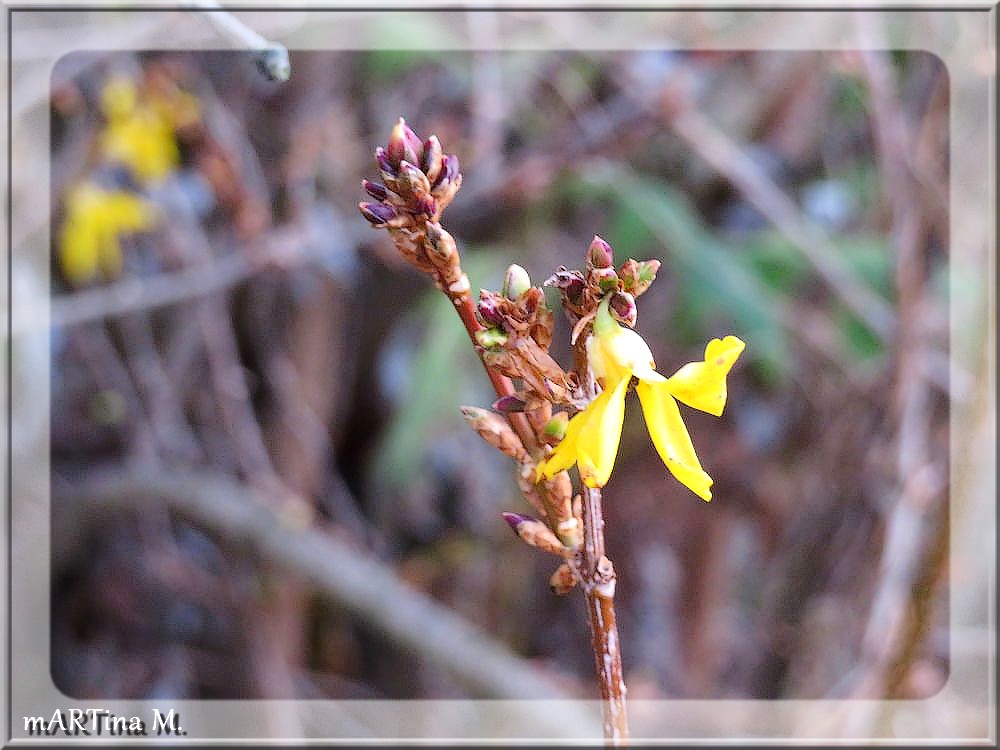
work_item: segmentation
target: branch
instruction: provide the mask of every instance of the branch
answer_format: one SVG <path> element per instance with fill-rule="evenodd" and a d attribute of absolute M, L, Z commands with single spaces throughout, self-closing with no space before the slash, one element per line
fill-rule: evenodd
<path fill-rule="evenodd" d="M 272 564 L 309 582 L 320 592 L 390 639 L 454 674 L 475 693 L 484 697 L 510 699 L 561 699 L 569 697 L 546 680 L 543 674 L 527 666 L 502 645 L 457 615 L 404 583 L 383 564 L 333 537 L 314 529 L 297 530 L 245 486 L 215 472 L 195 472 L 181 476 L 152 473 L 137 475 L 115 473 L 101 475 L 61 489 L 59 511 L 53 518 L 55 538 L 81 541 L 79 531 L 103 515 L 142 511 L 143 507 L 161 504 L 256 556 L 263 563 Z"/>

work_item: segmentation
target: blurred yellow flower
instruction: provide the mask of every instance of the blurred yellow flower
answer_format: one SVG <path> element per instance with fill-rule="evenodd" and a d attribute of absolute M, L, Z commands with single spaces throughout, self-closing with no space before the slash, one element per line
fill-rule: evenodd
<path fill-rule="evenodd" d="M 120 272 L 122 264 L 120 235 L 152 228 L 156 217 L 152 206 L 137 196 L 121 190 L 105 190 L 91 182 L 84 182 L 71 189 L 65 204 L 65 217 L 61 229 L 59 245 L 60 266 L 66 279 L 75 284 L 80 284 L 94 279 L 100 270 L 106 277 L 114 277 Z"/>
<path fill-rule="evenodd" d="M 100 151 L 106 160 L 123 164 L 144 184 L 152 184 L 160 181 L 178 165 L 180 153 L 174 134 L 175 122 L 162 102 L 151 103 L 141 100 L 135 84 L 128 77 L 121 76 L 110 79 L 103 89 L 101 102 L 106 124 L 100 135 Z M 183 102 L 184 117 L 189 117 L 192 103 L 187 100 Z"/>
<path fill-rule="evenodd" d="M 603 487 L 609 480 L 619 448 L 627 389 L 633 375 L 638 379 L 637 391 L 649 433 L 659 455 L 673 475 L 702 499 L 710 501 L 712 480 L 701 466 L 677 405 L 676 400 L 719 417 L 722 413 L 727 399 L 726 377 L 746 344 L 734 335 L 708 342 L 703 361 L 688 363 L 668 379 L 657 372 L 648 345 L 637 333 L 620 325 L 612 318 L 606 297 L 600 304 L 594 323 L 594 333 L 588 342 L 588 361 L 595 376 L 604 386 L 602 393 L 587 407 L 570 420 L 565 436 L 548 459 L 539 464 L 538 477 L 550 478 L 577 463 L 582 481 L 590 487 Z"/>

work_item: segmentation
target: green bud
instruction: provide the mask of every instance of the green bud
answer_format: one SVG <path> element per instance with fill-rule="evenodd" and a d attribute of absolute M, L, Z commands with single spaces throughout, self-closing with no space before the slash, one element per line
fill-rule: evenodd
<path fill-rule="evenodd" d="M 507 268 L 502 285 L 502 292 L 508 299 L 515 300 L 532 287 L 530 278 L 526 270 L 518 264 L 512 264 Z"/>
<path fill-rule="evenodd" d="M 605 293 L 616 290 L 619 283 L 619 277 L 613 268 L 600 268 L 594 267 L 591 272 L 591 279 L 596 282 L 601 291 Z"/>
<path fill-rule="evenodd" d="M 508 338 L 507 334 L 498 328 L 487 328 L 476 331 L 474 335 L 476 342 L 485 349 L 496 349 L 501 347 L 507 342 Z"/>
<path fill-rule="evenodd" d="M 545 427 L 544 434 L 548 437 L 558 440 L 562 440 L 565 435 L 569 420 L 567 412 L 558 412 L 550 418 Z"/>

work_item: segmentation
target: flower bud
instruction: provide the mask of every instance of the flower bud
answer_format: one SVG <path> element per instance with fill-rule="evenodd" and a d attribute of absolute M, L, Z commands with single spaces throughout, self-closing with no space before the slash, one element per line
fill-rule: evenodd
<path fill-rule="evenodd" d="M 643 293 L 655 279 L 661 265 L 660 261 L 654 259 L 640 262 L 629 258 L 621 267 L 618 273 L 623 283 L 623 289 L 636 297 Z"/>
<path fill-rule="evenodd" d="M 529 424 L 536 435 L 542 433 L 552 414 L 552 402 L 543 399 L 540 404 L 530 409 L 525 412 Z"/>
<path fill-rule="evenodd" d="M 607 268 L 612 267 L 614 262 L 613 251 L 610 245 L 600 237 L 595 235 L 588 249 L 588 262 L 595 268 Z"/>
<path fill-rule="evenodd" d="M 637 309 L 633 295 L 626 292 L 616 291 L 610 295 L 608 307 L 612 317 L 617 321 L 631 328 L 635 325 L 637 318 Z"/>
<path fill-rule="evenodd" d="M 568 563 L 562 563 L 550 577 L 549 585 L 551 590 L 554 594 L 562 596 L 570 592 L 577 584 L 577 579 Z"/>
<path fill-rule="evenodd" d="M 454 261 L 458 254 L 457 246 L 453 237 L 437 223 L 425 222 L 425 229 L 426 247 L 431 260 L 439 267 Z"/>
<path fill-rule="evenodd" d="M 430 185 L 425 174 L 421 170 L 408 160 L 405 160 L 399 163 L 399 169 L 398 184 L 400 193 L 413 198 L 418 199 L 424 196 L 429 196 L 430 190 Z"/>
<path fill-rule="evenodd" d="M 590 278 L 600 289 L 604 294 L 618 288 L 619 280 L 617 274 L 613 268 L 605 267 L 596 267 L 591 270 Z"/>
<path fill-rule="evenodd" d="M 496 349 L 501 347 L 508 341 L 508 336 L 505 332 L 498 328 L 484 328 L 475 332 L 474 336 L 476 343 L 485 349 Z"/>
<path fill-rule="evenodd" d="M 490 411 L 476 407 L 462 406 L 460 410 L 468 423 L 485 441 L 505 454 L 519 461 L 527 460 L 527 454 L 520 439 L 505 419 L 499 415 Z"/>
<path fill-rule="evenodd" d="M 477 309 L 480 316 L 485 323 L 491 326 L 502 327 L 504 322 L 504 318 L 500 311 L 497 301 L 490 293 L 483 290 L 487 296 L 481 296 L 477 304 Z"/>
<path fill-rule="evenodd" d="M 574 304 L 580 301 L 586 285 L 585 279 L 581 273 L 577 271 L 572 271 L 562 268 L 548 278 L 543 285 L 558 288 L 569 302 Z"/>
<path fill-rule="evenodd" d="M 433 217 L 436 215 L 438 207 L 438 202 L 429 194 L 424 194 L 416 199 L 414 202 L 414 210 L 418 213 L 424 214 L 429 217 Z"/>
<path fill-rule="evenodd" d="M 400 166 L 401 162 L 405 160 L 412 164 L 418 163 L 418 155 L 422 147 L 420 140 L 406 124 L 404 118 L 400 117 L 393 129 L 386 147 L 386 153 L 390 163 L 396 167 Z"/>
<path fill-rule="evenodd" d="M 366 179 L 362 179 L 362 188 L 372 197 L 379 201 L 385 200 L 388 196 L 388 189 L 382 184 L 372 182 Z"/>
<path fill-rule="evenodd" d="M 442 168 L 439 177 L 440 181 L 454 182 L 460 174 L 460 163 L 457 155 L 447 155 L 442 157 Z"/>
<path fill-rule="evenodd" d="M 562 556 L 566 554 L 568 550 L 548 527 L 542 522 L 529 516 L 509 512 L 505 512 L 501 515 L 517 536 L 530 545 L 551 553 Z"/>
<path fill-rule="evenodd" d="M 544 435 L 547 440 L 550 439 L 555 442 L 561 441 L 565 435 L 569 420 L 567 412 L 563 411 L 555 414 L 550 418 L 545 427 L 544 431 Z"/>
<path fill-rule="evenodd" d="M 381 203 L 367 203 L 363 202 L 358 204 L 360 210 L 363 215 L 373 226 L 378 227 L 383 226 L 398 215 L 393 207 L 387 204 Z"/>
<path fill-rule="evenodd" d="M 420 166 L 426 175 L 429 182 L 433 185 L 442 170 L 443 162 L 443 155 L 440 143 L 436 135 L 432 135 L 423 143 L 420 162 Z"/>
<path fill-rule="evenodd" d="M 383 147 L 377 147 L 375 150 L 375 158 L 379 169 L 383 176 L 391 177 L 395 177 L 396 173 L 396 168 L 392 163 Z"/>
<path fill-rule="evenodd" d="M 572 505 L 573 488 L 571 480 L 566 470 L 558 473 L 545 483 L 549 496 L 553 504 L 556 518 L 561 521 L 573 518 Z"/>
<path fill-rule="evenodd" d="M 508 299 L 515 300 L 522 294 L 532 287 L 531 281 L 526 270 L 518 264 L 512 264 L 507 268 L 502 285 L 502 292 Z"/>
<path fill-rule="evenodd" d="M 493 403 L 491 408 L 500 413 L 510 413 L 523 412 L 526 405 L 525 401 L 517 396 L 513 395 L 506 395 L 499 398 Z"/>
<path fill-rule="evenodd" d="M 545 307 L 545 302 L 544 291 L 539 287 L 535 287 L 531 286 L 522 293 L 518 298 L 517 308 L 521 311 L 528 317 L 534 316 L 538 313 L 539 309 Z"/>

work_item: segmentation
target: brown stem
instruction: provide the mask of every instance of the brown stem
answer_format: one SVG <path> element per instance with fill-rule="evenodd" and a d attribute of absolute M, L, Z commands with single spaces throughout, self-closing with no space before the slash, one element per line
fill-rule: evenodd
<path fill-rule="evenodd" d="M 626 689 L 622 672 L 618 633 L 613 598 L 600 594 L 596 588 L 584 588 L 591 634 L 591 641 L 595 659 L 595 666 L 601 694 L 604 737 L 613 745 L 626 745 L 628 740 L 628 727 L 625 697 Z"/>
<path fill-rule="evenodd" d="M 583 492 L 584 539 L 582 553 L 582 570 L 578 564 L 577 574 L 586 599 L 596 671 L 602 702 L 603 729 L 605 738 L 611 745 L 627 744 L 628 729 L 625 699 L 626 689 L 623 676 L 618 632 L 614 607 L 615 574 L 611 562 L 604 553 L 603 515 L 600 490 L 584 487 Z M 477 317 L 474 304 L 466 284 L 464 289 L 448 284 L 438 283 L 453 304 L 474 344 L 476 332 L 483 328 Z M 507 414 L 508 420 L 528 452 L 538 457 L 540 444 L 524 413 Z M 515 390 L 511 379 L 493 371 L 482 362 L 498 396 L 513 395 Z M 545 486 L 539 483 L 538 490 L 546 511 L 548 525 L 556 532 L 557 516 Z M 583 351 L 586 337 L 581 335 L 576 348 L 578 362 L 585 362 Z"/>
<path fill-rule="evenodd" d="M 583 514 L 584 536 L 582 570 L 578 570 L 586 601 L 597 677 L 601 694 L 604 736 L 610 744 L 619 745 L 628 744 L 628 727 L 625 697 L 626 691 L 622 668 L 620 645 L 614 606 L 616 576 L 611 562 L 604 553 L 603 513 L 600 489 L 583 487 Z"/>

